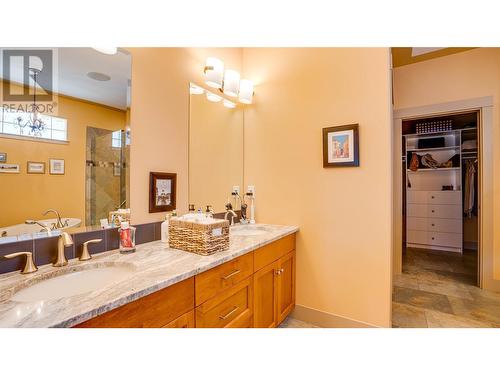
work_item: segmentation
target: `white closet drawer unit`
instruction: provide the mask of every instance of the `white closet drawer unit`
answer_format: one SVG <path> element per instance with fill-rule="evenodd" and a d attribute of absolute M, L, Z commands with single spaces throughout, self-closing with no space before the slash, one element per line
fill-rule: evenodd
<path fill-rule="evenodd" d="M 458 234 L 454 233 L 431 232 L 429 232 L 429 245 L 442 246 L 460 248 L 462 247 L 462 236 Z"/>
<path fill-rule="evenodd" d="M 407 194 L 407 203 L 420 204 L 426 204 L 428 200 L 428 193 L 430 192 L 424 191 L 411 191 L 409 190 Z"/>
<path fill-rule="evenodd" d="M 431 191 L 427 193 L 427 204 L 442 204 L 459 205 L 461 204 L 462 196 L 461 191 Z"/>
<path fill-rule="evenodd" d="M 428 205 L 426 204 L 414 204 L 408 203 L 407 206 L 407 217 L 428 217 Z"/>
<path fill-rule="evenodd" d="M 462 248 L 462 235 L 457 233 L 453 233 L 431 232 L 427 231 L 407 230 L 407 243 L 415 244 L 420 245 L 435 246 L 455 248 Z"/>
<path fill-rule="evenodd" d="M 425 245 L 429 244 L 429 232 L 425 231 L 409 230 L 407 232 L 407 243 L 421 244 Z"/>
<path fill-rule="evenodd" d="M 408 217 L 407 224 L 408 231 L 409 230 L 425 231 L 436 232 L 455 233 L 460 234 L 462 233 L 462 221 L 459 219 L 451 219 L 429 218 L 412 217 Z"/>
<path fill-rule="evenodd" d="M 462 209 L 461 205 L 453 205 L 449 204 L 447 205 L 427 205 L 428 211 L 427 217 L 436 218 L 441 218 L 460 219 L 462 216 Z"/>

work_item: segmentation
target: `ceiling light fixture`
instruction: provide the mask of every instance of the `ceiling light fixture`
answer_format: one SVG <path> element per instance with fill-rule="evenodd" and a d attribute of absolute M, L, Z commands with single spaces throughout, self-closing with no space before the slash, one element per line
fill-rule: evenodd
<path fill-rule="evenodd" d="M 95 50 L 101 53 L 109 55 L 113 55 L 117 53 L 118 51 L 117 47 L 91 47 Z"/>
<path fill-rule="evenodd" d="M 253 100 L 254 90 L 254 85 L 252 81 L 247 79 L 243 79 L 240 81 L 239 94 L 239 101 L 242 103 L 247 104 L 251 104 Z"/>
<path fill-rule="evenodd" d="M 205 83 L 209 86 L 215 88 L 222 88 L 223 84 L 224 64 L 221 60 L 213 57 L 208 57 L 205 66 L 204 71 Z"/>
<path fill-rule="evenodd" d="M 240 73 L 234 70 L 229 70 L 229 69 L 225 71 L 224 76 L 223 89 L 223 93 L 231 97 L 238 97 L 239 88 L 240 82 Z"/>

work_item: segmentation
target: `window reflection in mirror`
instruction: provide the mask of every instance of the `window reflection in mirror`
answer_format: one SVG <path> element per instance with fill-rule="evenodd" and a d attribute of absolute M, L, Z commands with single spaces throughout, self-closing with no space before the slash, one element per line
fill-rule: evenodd
<path fill-rule="evenodd" d="M 91 48 L 53 48 L 54 72 L 54 85 L 53 99 L 55 111 L 36 114 L 44 125 L 38 128 L 31 126 L 33 114 L 9 105 L 5 97 L 1 96 L 0 125 L 0 154 L 6 154 L 3 165 L 18 165 L 18 173 L 0 172 L 0 195 L 2 199 L 0 218 L 0 241 L 10 241 L 47 235 L 47 229 L 59 229 L 61 221 L 64 228 L 100 225 L 100 220 L 109 218 L 111 212 L 129 208 L 129 137 L 131 57 L 127 51 L 119 49 L 115 55 L 108 55 Z M 2 87 L 6 83 L 22 90 L 26 88 L 24 81 L 2 71 Z M 33 94 L 34 89 L 31 85 L 27 88 Z M 37 91 L 43 94 L 43 84 Z M 33 96 L 36 102 L 36 91 Z"/>

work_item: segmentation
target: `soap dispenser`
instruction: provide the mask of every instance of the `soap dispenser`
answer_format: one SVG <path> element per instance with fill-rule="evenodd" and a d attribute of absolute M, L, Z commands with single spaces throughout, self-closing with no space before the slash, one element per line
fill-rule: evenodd
<path fill-rule="evenodd" d="M 162 243 L 166 243 L 168 247 L 169 237 L 169 222 L 172 215 L 171 213 L 167 213 L 164 220 L 161 225 L 161 241 Z"/>

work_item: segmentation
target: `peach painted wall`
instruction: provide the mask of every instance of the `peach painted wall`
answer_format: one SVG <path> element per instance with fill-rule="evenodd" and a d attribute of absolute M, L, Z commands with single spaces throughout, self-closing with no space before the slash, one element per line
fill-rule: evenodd
<path fill-rule="evenodd" d="M 177 173 L 177 208 L 180 213 L 186 212 L 188 207 L 188 132 L 189 110 L 189 81 L 203 86 L 203 70 L 207 56 L 217 56 L 226 63 L 226 67 L 241 70 L 242 50 L 237 48 L 129 48 L 132 55 L 131 114 L 131 165 L 130 198 L 133 223 L 144 223 L 162 219 L 165 215 L 161 213 L 152 214 L 148 213 L 149 181 L 149 171 Z"/>
<path fill-rule="evenodd" d="M 87 126 L 113 130 L 123 129 L 125 125 L 125 112 L 96 104 L 67 97 L 58 96 L 58 116 L 68 119 L 68 144 L 44 142 L 20 139 L 0 138 L 0 152 L 8 153 L 8 163 L 20 164 L 21 174 L 0 174 L 0 195 L 2 202 L 0 206 L 0 227 L 22 223 L 28 218 L 37 219 L 44 219 L 41 213 L 50 208 L 56 209 L 65 217 L 73 217 L 80 218 L 85 223 L 86 130 Z M 65 175 L 49 175 L 49 158 L 65 160 Z M 45 174 L 27 174 L 27 161 L 46 162 Z"/>
<path fill-rule="evenodd" d="M 493 154 L 488 156 L 493 158 L 493 170 L 497 171 L 500 164 L 500 115 L 498 108 L 500 101 L 500 48 L 480 48 L 419 63 L 400 67 L 394 69 L 394 91 L 395 109 L 407 108 L 489 96 L 494 97 L 493 118 Z M 486 289 L 500 289 L 498 281 L 500 279 L 500 232 L 495 229 L 500 221 L 500 173 L 495 173 L 493 177 L 493 191 L 488 194 L 494 198 L 483 204 L 492 205 L 494 209 L 493 225 L 483 230 L 493 232 L 493 244 L 483 249 L 484 263 L 484 281 Z"/>
<path fill-rule="evenodd" d="M 297 304 L 370 325 L 390 327 L 391 318 L 391 243 L 392 239 L 391 100 L 389 49 L 385 48 L 253 48 L 243 50 L 244 75 L 256 82 L 255 102 L 245 110 L 245 185 L 256 185 L 256 213 L 258 222 L 300 225 L 300 230 L 297 239 Z M 359 122 L 360 140 L 360 167 L 340 168 L 322 168 L 322 128 Z"/>

